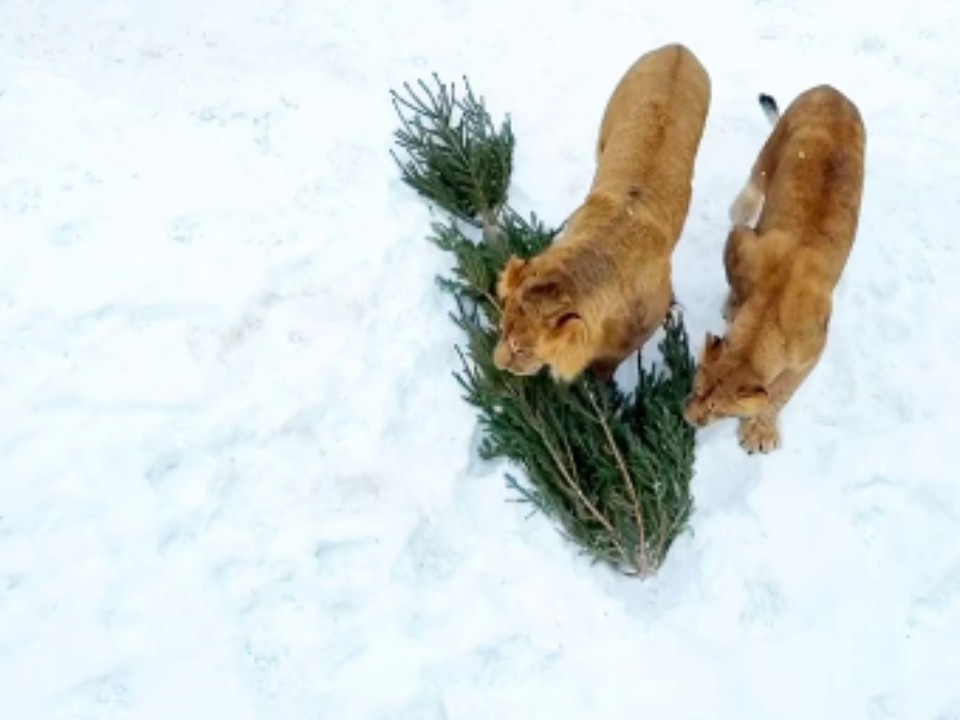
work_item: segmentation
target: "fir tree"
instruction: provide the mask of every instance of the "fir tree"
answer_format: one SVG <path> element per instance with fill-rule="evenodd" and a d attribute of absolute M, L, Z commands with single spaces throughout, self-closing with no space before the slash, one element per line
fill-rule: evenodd
<path fill-rule="evenodd" d="M 613 382 L 603 383 L 587 372 L 571 385 L 559 384 L 543 372 L 533 377 L 518 377 L 497 369 L 492 361 L 500 310 L 495 293 L 497 277 L 511 254 L 529 258 L 549 245 L 557 231 L 547 229 L 533 214 L 526 220 L 506 204 L 515 142 L 508 117 L 497 130 L 485 106 L 466 82 L 462 96 L 434 75 L 434 86 L 419 80 L 416 89 L 405 83 L 405 94 L 390 93 L 402 126 L 395 132 L 399 152 L 392 151 L 405 183 L 451 217 L 433 225 L 431 241 L 454 258 L 451 275 L 437 280 L 457 303 L 453 318 L 465 334 L 465 346 L 459 349 L 463 368 L 455 374 L 467 401 L 476 408 L 484 434 L 479 453 L 486 459 L 507 457 L 524 470 L 525 480 L 509 475 L 507 481 L 520 497 L 557 522 L 562 532 L 591 557 L 627 574 L 646 576 L 658 569 L 674 539 L 685 528 L 692 506 L 690 484 L 694 454 L 694 431 L 682 418 L 682 402 L 691 390 L 694 368 L 680 312 L 675 308 L 665 321 L 661 349 L 665 367 L 647 370 L 640 366 L 636 392 L 624 395 Z"/>

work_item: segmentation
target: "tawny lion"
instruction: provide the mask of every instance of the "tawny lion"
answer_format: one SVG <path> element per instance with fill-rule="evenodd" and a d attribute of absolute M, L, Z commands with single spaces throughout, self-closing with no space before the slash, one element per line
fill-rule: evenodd
<path fill-rule="evenodd" d="M 570 216 L 567 226 L 553 245 L 529 260 L 511 257 L 498 281 L 497 293 L 502 302 L 501 337 L 493 355 L 496 366 L 518 375 L 531 375 L 548 365 L 554 378 L 569 383 L 590 366 L 601 379 L 610 379 L 621 362 L 649 339 L 663 320 L 672 301 L 671 256 L 685 222 L 690 203 L 693 168 L 710 102 L 710 81 L 705 69 L 688 49 L 674 43 L 645 54 L 635 62 L 615 88 L 603 115 L 596 152 L 597 166 L 590 191 L 582 205 Z"/>
<path fill-rule="evenodd" d="M 833 293 L 848 259 L 858 226 L 864 174 L 865 130 L 858 109 L 848 98 L 830 86 L 817 86 L 799 95 L 781 118 L 771 97 L 761 94 L 760 103 L 775 126 L 752 168 L 750 179 L 729 210 L 733 226 L 725 247 L 725 265 L 730 291 L 723 311 L 728 323 L 726 338 L 717 338 L 708 333 L 695 380 L 694 391 L 685 408 L 686 420 L 700 428 L 722 417 L 740 417 L 739 442 L 749 452 L 768 452 L 779 447 L 778 414 L 817 364 L 826 345 Z M 763 208 L 755 229 L 747 226 Z"/>

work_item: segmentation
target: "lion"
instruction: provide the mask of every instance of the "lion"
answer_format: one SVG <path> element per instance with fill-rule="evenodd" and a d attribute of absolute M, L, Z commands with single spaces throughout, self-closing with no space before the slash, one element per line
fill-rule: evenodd
<path fill-rule="evenodd" d="M 772 96 L 760 95 L 760 103 L 775 126 L 758 156 L 747 183 L 729 209 L 731 224 L 724 255 L 729 291 L 723 310 L 727 325 L 725 338 L 707 334 L 695 378 L 693 392 L 685 405 L 685 418 L 699 428 L 723 418 L 739 418 L 738 441 L 747 452 L 767 453 L 781 446 L 777 416 L 818 363 L 826 345 L 835 288 L 846 265 L 857 232 L 864 179 L 865 129 L 858 108 L 837 89 L 824 84 L 801 93 L 781 117 Z"/>
<path fill-rule="evenodd" d="M 603 115 L 596 151 L 596 171 L 586 199 L 571 215 L 563 231 L 552 245 L 529 260 L 511 256 L 497 282 L 497 294 L 502 306 L 500 334 L 493 358 L 497 367 L 517 375 L 534 375 L 546 366 L 556 381 L 572 382 L 587 368 L 608 382 L 621 362 L 646 343 L 663 321 L 672 302 L 671 257 L 689 211 L 693 170 L 710 102 L 710 79 L 698 59 L 684 46 L 673 43 L 642 55 L 628 70 L 614 90 Z"/>

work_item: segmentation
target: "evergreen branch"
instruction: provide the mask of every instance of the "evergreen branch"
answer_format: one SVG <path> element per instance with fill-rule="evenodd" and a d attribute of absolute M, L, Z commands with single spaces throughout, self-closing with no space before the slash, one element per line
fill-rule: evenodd
<path fill-rule="evenodd" d="M 435 90 L 422 80 L 418 81 L 419 92 L 405 82 L 406 97 L 391 90 L 394 108 L 401 121 L 401 128 L 394 132 L 397 144 L 407 152 L 409 159 L 403 162 L 394 151 L 390 152 L 400 170 L 403 181 L 419 193 L 459 219 L 477 227 L 488 229 L 495 228 L 498 215 L 507 198 L 507 189 L 512 169 L 514 138 L 509 120 L 505 120 L 498 131 L 493 125 L 482 98 L 477 98 L 465 77 L 466 92 L 462 98 L 457 98 L 455 84 L 446 85 L 434 74 Z"/>
<path fill-rule="evenodd" d="M 429 239 L 454 260 L 450 273 L 436 280 L 456 303 L 451 318 L 467 337 L 463 347 L 457 347 L 461 369 L 453 374 L 467 402 L 476 408 L 482 433 L 479 452 L 481 459 L 508 458 L 524 469 L 524 482 L 508 474 L 506 484 L 516 492 L 518 500 L 556 521 L 561 536 L 579 545 L 593 561 L 606 563 L 624 574 L 646 577 L 658 567 L 691 513 L 690 483 L 694 453 L 694 431 L 682 417 L 682 403 L 691 390 L 694 367 L 679 310 L 671 313 L 664 322 L 665 336 L 660 346 L 664 367 L 647 370 L 639 362 L 637 391 L 624 396 L 613 383 L 603 384 L 587 373 L 571 385 L 558 383 L 543 375 L 521 378 L 498 370 L 492 360 L 501 309 L 496 293 L 497 278 L 511 255 L 530 258 L 548 247 L 558 233 L 531 214 L 528 221 L 507 204 L 506 195 L 512 163 L 513 135 L 506 120 L 498 133 L 484 106 L 466 82 L 466 95 L 458 97 L 453 85 L 445 86 L 434 74 L 435 88 L 420 80 L 417 91 L 405 83 L 406 95 L 391 94 L 401 125 L 395 136 L 404 159 L 392 152 L 405 184 L 452 216 L 449 222 L 434 224 Z M 466 233 L 460 222 L 476 229 Z"/>
<path fill-rule="evenodd" d="M 604 433 L 608 446 L 616 461 L 624 485 L 627 489 L 632 505 L 637 526 L 639 539 L 638 546 L 642 552 L 646 542 L 646 536 L 643 518 L 631 475 L 627 469 L 617 444 L 613 437 L 606 419 L 600 409 L 592 392 L 588 389 L 586 394 L 596 414 L 596 418 Z M 635 559 L 639 573 L 644 574 L 649 570 L 642 555 L 639 560 Z"/>
<path fill-rule="evenodd" d="M 626 550 L 618 539 L 617 534 L 607 519 L 585 495 L 579 485 L 564 465 L 562 460 L 552 445 L 548 436 L 539 422 L 533 426 L 540 436 L 541 440 L 551 456 L 556 467 L 570 490 L 589 512 L 592 517 L 610 534 L 611 539 L 626 564 L 631 562 L 630 557 Z"/>

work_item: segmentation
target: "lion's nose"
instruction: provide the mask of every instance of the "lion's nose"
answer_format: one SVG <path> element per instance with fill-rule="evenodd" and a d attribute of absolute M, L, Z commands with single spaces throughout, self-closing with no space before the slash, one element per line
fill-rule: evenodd
<path fill-rule="evenodd" d="M 512 354 L 507 346 L 502 342 L 497 344 L 493 356 L 493 360 L 496 367 L 501 370 L 507 369 L 512 359 Z"/>
<path fill-rule="evenodd" d="M 688 401 L 684 408 L 683 414 L 686 421 L 690 424 L 696 427 L 702 427 L 704 418 L 703 418 L 702 413 L 698 413 L 693 405 L 693 401 Z"/>

